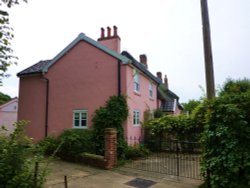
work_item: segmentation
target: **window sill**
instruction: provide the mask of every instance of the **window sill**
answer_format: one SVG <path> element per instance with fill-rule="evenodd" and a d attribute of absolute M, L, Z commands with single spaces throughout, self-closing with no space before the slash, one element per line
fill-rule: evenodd
<path fill-rule="evenodd" d="M 88 129 L 87 125 L 86 127 L 74 127 L 74 126 L 71 128 L 76 129 Z"/>
<path fill-rule="evenodd" d="M 149 100 L 153 101 L 156 100 L 152 97 L 150 97 Z"/>
<path fill-rule="evenodd" d="M 141 96 L 140 92 L 136 91 L 134 91 L 134 94 L 138 96 Z"/>
<path fill-rule="evenodd" d="M 135 124 L 137 125 L 133 125 L 133 127 L 140 127 L 140 124 Z"/>

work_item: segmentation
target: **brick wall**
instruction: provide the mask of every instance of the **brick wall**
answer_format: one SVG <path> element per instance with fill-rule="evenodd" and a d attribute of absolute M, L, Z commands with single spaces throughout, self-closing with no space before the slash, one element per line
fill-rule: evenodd
<path fill-rule="evenodd" d="M 106 164 L 105 168 L 108 169 L 110 169 L 117 165 L 117 133 L 116 129 L 112 128 L 108 128 L 106 129 L 105 130 L 105 154 L 104 159 L 107 161 Z"/>
<path fill-rule="evenodd" d="M 91 154 L 83 154 L 83 162 L 84 162 L 89 165 L 98 167 L 106 169 L 111 169 L 116 166 L 117 162 L 117 133 L 116 129 L 112 128 L 109 128 L 105 129 L 105 141 L 104 139 L 105 145 L 105 155 L 103 156 Z"/>

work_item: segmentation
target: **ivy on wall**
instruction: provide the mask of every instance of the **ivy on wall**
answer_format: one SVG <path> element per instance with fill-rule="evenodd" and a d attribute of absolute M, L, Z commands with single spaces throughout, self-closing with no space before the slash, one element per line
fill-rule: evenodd
<path fill-rule="evenodd" d="M 103 155 L 104 153 L 104 134 L 105 128 L 116 128 L 117 132 L 117 138 L 118 142 L 117 144 L 118 158 L 122 158 L 125 152 L 127 144 L 124 138 L 124 131 L 122 125 L 123 122 L 127 119 L 128 115 L 128 108 L 126 100 L 127 99 L 123 96 L 111 96 L 107 102 L 106 103 L 104 107 L 100 107 L 100 108 L 96 110 L 92 120 L 93 124 L 94 132 L 94 140 L 96 144 L 96 154 Z"/>

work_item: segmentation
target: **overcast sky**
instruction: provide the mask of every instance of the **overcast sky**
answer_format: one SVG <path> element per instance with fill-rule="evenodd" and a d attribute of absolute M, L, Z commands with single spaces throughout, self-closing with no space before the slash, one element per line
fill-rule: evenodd
<path fill-rule="evenodd" d="M 202 30 L 200 4 L 200 0 L 104 0 L 39 0 L 29 0 L 28 4 L 23 3 L 15 7 L 10 10 L 10 21 L 11 25 L 14 29 L 15 38 L 12 42 L 12 47 L 19 58 L 17 66 L 13 65 L 9 70 L 11 77 L 3 80 L 3 86 L 0 86 L 0 91 L 5 93 L 13 97 L 18 96 L 18 79 L 15 74 L 41 60 L 50 59 L 54 57 L 82 32 L 95 40 L 100 37 L 100 28 L 115 25 L 118 27 L 118 33 L 121 38 L 121 48 L 130 52 L 135 58 L 139 59 L 139 54 L 146 54 L 148 58 L 149 70 L 155 74 L 160 71 L 168 76 L 169 84 L 170 89 L 180 97 L 180 102 L 186 102 L 190 99 L 198 99 L 203 93 L 199 86 L 205 88 L 205 74 L 203 52 Z M 210 20 L 214 66 L 215 80 L 216 87 L 222 84 L 229 77 L 236 79 L 247 77 L 250 78 L 250 0 L 208 0 Z"/>

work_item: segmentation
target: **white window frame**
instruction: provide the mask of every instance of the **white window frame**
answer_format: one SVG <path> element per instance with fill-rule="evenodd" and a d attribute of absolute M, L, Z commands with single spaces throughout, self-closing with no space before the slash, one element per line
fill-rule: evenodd
<path fill-rule="evenodd" d="M 140 75 L 138 71 L 134 69 L 134 77 L 133 75 L 134 81 L 134 91 L 138 93 L 140 92 Z"/>
<path fill-rule="evenodd" d="M 86 110 L 73 110 L 73 128 L 80 129 L 87 129 L 88 125 L 88 111 Z M 78 119 L 79 123 L 77 127 L 75 124 L 75 119 L 77 113 L 79 116 L 79 121 Z M 82 125 L 82 120 L 85 120 L 86 121 L 86 125 Z M 86 114 L 86 117 L 83 118 L 82 114 Z"/>
<path fill-rule="evenodd" d="M 140 110 L 133 110 L 133 125 L 136 126 L 140 126 Z"/>
<path fill-rule="evenodd" d="M 149 84 L 149 97 L 152 98 L 153 98 L 153 83 L 151 81 Z"/>

